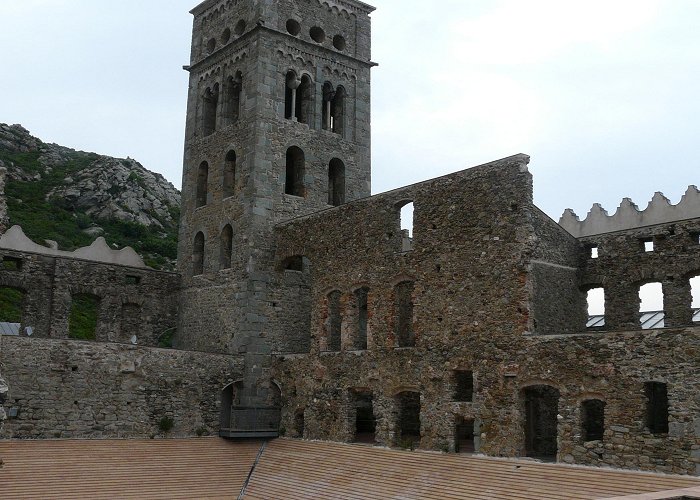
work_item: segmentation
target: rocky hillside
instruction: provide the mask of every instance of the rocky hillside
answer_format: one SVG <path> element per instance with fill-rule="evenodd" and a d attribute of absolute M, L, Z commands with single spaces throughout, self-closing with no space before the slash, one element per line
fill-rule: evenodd
<path fill-rule="evenodd" d="M 69 250 L 90 244 L 96 236 L 104 236 L 108 243 L 116 247 L 131 246 L 142 255 L 148 265 L 161 269 L 174 269 L 181 194 L 161 175 L 148 170 L 133 159 L 120 159 L 74 150 L 61 146 L 42 142 L 19 125 L 0 124 L 0 165 L 8 169 L 5 189 L 10 224 L 20 224 L 28 236 L 38 243 L 48 240 L 57 241 L 60 249 Z"/>

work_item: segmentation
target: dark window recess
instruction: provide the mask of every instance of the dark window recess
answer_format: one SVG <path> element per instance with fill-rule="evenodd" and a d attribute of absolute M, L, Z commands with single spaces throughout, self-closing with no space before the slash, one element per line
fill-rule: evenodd
<path fill-rule="evenodd" d="M 647 426 L 652 434 L 663 434 L 668 433 L 668 401 L 667 384 L 658 382 L 647 382 L 645 385 L 645 393 L 647 400 Z"/>
<path fill-rule="evenodd" d="M 286 270 L 301 272 L 303 272 L 303 256 L 294 256 L 289 258 L 285 261 L 284 268 Z"/>
<path fill-rule="evenodd" d="M 581 409 L 582 435 L 584 441 L 602 440 L 604 432 L 604 416 L 605 402 L 596 399 L 583 401 Z"/>
<path fill-rule="evenodd" d="M 395 288 L 395 300 L 397 316 L 396 319 L 396 337 L 398 341 L 398 347 L 415 347 L 415 336 L 412 328 L 413 318 L 413 301 L 412 297 L 415 283 L 408 281 L 397 284 Z"/>
<path fill-rule="evenodd" d="M 397 397 L 399 415 L 399 435 L 403 438 L 409 437 L 420 438 L 420 392 L 401 392 Z"/>
<path fill-rule="evenodd" d="M 4 270 L 15 271 L 20 271 L 22 268 L 22 259 L 14 257 L 2 257 L 2 265 Z"/>
<path fill-rule="evenodd" d="M 357 311 L 357 332 L 354 345 L 354 349 L 363 350 L 367 349 L 367 333 L 368 311 L 368 296 L 369 290 L 366 286 L 355 291 Z"/>
<path fill-rule="evenodd" d="M 472 453 L 475 451 L 474 432 L 474 420 L 466 420 L 462 417 L 458 417 L 457 420 L 455 430 L 455 451 L 458 453 Z"/>
<path fill-rule="evenodd" d="M 125 283 L 128 284 L 137 285 L 141 283 L 141 278 L 140 276 L 130 275 L 126 275 L 125 279 Z"/>
<path fill-rule="evenodd" d="M 342 322 L 340 306 L 341 294 L 339 291 L 334 291 L 328 294 L 328 345 L 327 347 L 329 351 L 341 351 L 341 326 Z"/>
<path fill-rule="evenodd" d="M 473 380 L 473 371 L 455 371 L 455 385 L 454 400 L 460 402 L 473 402 L 473 391 L 474 387 Z"/>
<path fill-rule="evenodd" d="M 286 161 L 285 193 L 291 195 L 302 197 L 305 195 L 304 177 L 305 175 L 305 160 L 303 151 L 299 148 L 294 146 L 287 149 Z"/>

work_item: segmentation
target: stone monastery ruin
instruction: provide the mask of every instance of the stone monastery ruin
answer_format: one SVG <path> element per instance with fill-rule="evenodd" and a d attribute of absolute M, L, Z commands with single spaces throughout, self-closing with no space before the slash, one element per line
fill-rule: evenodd
<path fill-rule="evenodd" d="M 700 275 L 700 193 L 692 186 L 677 207 L 658 194 L 644 212 L 627 200 L 612 217 L 596 205 L 584 222 L 568 211 L 557 225 L 533 204 L 529 157 L 518 155 L 371 197 L 370 186 L 370 6 L 356 0 L 208 0 L 195 7 L 186 128 L 178 273 L 160 272 L 95 248 L 68 253 L 30 243 L 16 227 L 0 239 L 0 285 L 22 293 L 21 324 L 1 337 L 2 404 L 8 417 L 0 434 L 4 438 L 149 437 L 171 430 L 173 435 L 276 436 L 385 445 L 509 457 L 526 456 L 571 463 L 700 475 L 700 314 L 692 308 L 691 280 Z M 72 339 L 69 317 L 75 300 L 88 300 L 97 310 L 92 339 Z M 650 283 L 661 284 L 664 310 L 640 313 L 639 289 Z M 605 314 L 588 317 L 587 293 L 603 289 Z M 401 211 L 413 206 L 413 233 L 401 230 Z M 174 331 L 174 349 L 158 348 L 159 338 Z"/>

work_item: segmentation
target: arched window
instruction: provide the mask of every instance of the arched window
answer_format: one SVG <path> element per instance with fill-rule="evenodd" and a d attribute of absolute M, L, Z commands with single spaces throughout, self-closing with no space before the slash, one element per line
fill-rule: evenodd
<path fill-rule="evenodd" d="M 328 340 L 327 349 L 330 351 L 341 351 L 341 327 L 342 323 L 341 312 L 341 292 L 336 290 L 329 293 L 327 297 L 328 307 Z"/>
<path fill-rule="evenodd" d="M 581 422 L 582 440 L 587 441 L 602 440 L 605 428 L 604 421 L 604 410 L 606 402 L 596 399 L 582 401 L 581 410 Z"/>
<path fill-rule="evenodd" d="M 345 202 L 345 165 L 340 159 L 335 158 L 330 161 L 328 175 L 328 205 L 339 206 Z"/>
<path fill-rule="evenodd" d="M 88 294 L 73 294 L 69 318 L 69 337 L 74 339 L 83 340 L 95 340 L 100 302 L 100 298 L 94 295 Z"/>
<path fill-rule="evenodd" d="M 396 318 L 396 337 L 398 347 L 415 347 L 415 336 L 413 330 L 413 299 L 414 283 L 411 281 L 405 281 L 396 285 L 394 291 L 395 296 Z"/>
<path fill-rule="evenodd" d="M 397 205 L 399 210 L 399 228 L 401 236 L 399 252 L 407 252 L 413 250 L 413 233 L 414 203 L 411 201 L 405 201 Z"/>
<path fill-rule="evenodd" d="M 659 282 L 652 282 L 640 286 L 639 291 L 640 306 L 639 310 L 640 316 L 640 325 L 642 329 L 647 329 L 664 328 L 665 324 L 663 284 Z"/>
<path fill-rule="evenodd" d="M 601 328 L 605 326 L 605 296 L 604 289 L 601 287 L 589 289 L 587 293 L 587 305 L 588 317 L 586 327 L 589 328 Z"/>
<path fill-rule="evenodd" d="M 331 122 L 330 130 L 338 134 L 343 135 L 345 126 L 345 100 L 347 93 L 343 86 L 339 86 L 336 90 L 331 105 Z"/>
<path fill-rule="evenodd" d="M 226 83 L 226 97 L 224 105 L 224 115 L 225 123 L 228 125 L 235 123 L 239 120 L 241 103 L 242 87 L 242 75 L 240 71 L 233 76 L 229 77 Z"/>
<path fill-rule="evenodd" d="M 232 150 L 226 154 L 224 165 L 223 184 L 223 197 L 226 198 L 234 195 L 236 190 L 236 152 Z"/>
<path fill-rule="evenodd" d="M 207 87 L 204 93 L 203 98 L 202 129 L 203 136 L 211 135 L 216 129 L 216 123 L 219 94 L 219 84 L 217 83 L 212 87 Z"/>
<path fill-rule="evenodd" d="M 355 295 L 357 314 L 357 330 L 354 342 L 354 348 L 358 350 L 367 350 L 368 311 L 368 302 L 369 288 L 363 287 L 355 291 L 354 295 Z"/>
<path fill-rule="evenodd" d="M 312 121 L 311 119 L 313 111 L 313 97 L 314 93 L 313 84 L 310 77 L 307 75 L 302 75 L 301 82 L 296 92 L 297 94 L 295 110 L 295 115 L 298 122 L 311 125 Z"/>
<path fill-rule="evenodd" d="M 325 130 L 332 130 L 332 110 L 333 102 L 335 98 L 335 90 L 330 82 L 325 82 L 323 86 L 322 93 L 323 98 L 322 113 L 322 128 Z"/>
<path fill-rule="evenodd" d="M 692 321 L 696 323 L 700 323 L 700 275 L 698 275 L 690 279 L 691 293 L 692 300 L 691 307 L 693 312 Z"/>
<path fill-rule="evenodd" d="M 296 196 L 304 197 L 305 193 L 304 181 L 305 171 L 305 158 L 304 153 L 299 147 L 293 146 L 287 150 L 286 157 L 286 168 L 285 189 L 285 193 Z"/>
<path fill-rule="evenodd" d="M 199 167 L 197 172 L 196 187 L 196 208 L 202 207 L 207 204 L 208 198 L 208 176 L 209 170 L 207 162 L 202 162 Z"/>
<path fill-rule="evenodd" d="M 192 274 L 195 276 L 203 274 L 204 264 L 204 251 L 205 241 L 204 236 L 202 232 L 198 232 L 195 237 L 194 241 L 192 257 L 192 262 L 193 270 Z"/>
<path fill-rule="evenodd" d="M 301 83 L 295 72 L 291 70 L 287 72 L 285 79 L 285 119 L 292 119 L 296 116 L 297 103 L 296 105 L 297 97 L 297 89 Z"/>
<path fill-rule="evenodd" d="M 233 231 L 231 225 L 226 224 L 221 233 L 219 262 L 221 271 L 222 269 L 231 269 L 233 239 Z"/>

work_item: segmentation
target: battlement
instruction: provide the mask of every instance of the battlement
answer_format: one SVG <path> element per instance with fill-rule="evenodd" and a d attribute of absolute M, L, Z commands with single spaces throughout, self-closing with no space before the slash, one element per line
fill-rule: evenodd
<path fill-rule="evenodd" d="M 615 213 L 611 216 L 599 203 L 595 203 L 583 221 L 570 209 L 566 209 L 560 219 L 559 224 L 571 234 L 576 237 L 581 237 L 631 229 L 696 218 L 700 218 L 700 192 L 696 186 L 690 185 L 677 205 L 671 204 L 670 200 L 660 192 L 657 192 L 644 210 L 640 210 L 638 206 L 629 198 L 625 197 Z"/>

